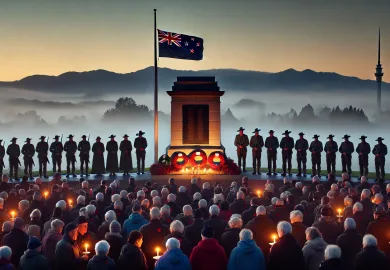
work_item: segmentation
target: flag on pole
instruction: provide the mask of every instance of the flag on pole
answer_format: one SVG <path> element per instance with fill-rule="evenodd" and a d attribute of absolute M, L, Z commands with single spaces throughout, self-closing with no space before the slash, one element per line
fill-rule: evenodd
<path fill-rule="evenodd" d="M 203 60 L 203 39 L 198 37 L 181 34 L 174 33 L 161 30 L 158 30 L 159 53 L 159 57 L 172 58 L 188 60 Z"/>

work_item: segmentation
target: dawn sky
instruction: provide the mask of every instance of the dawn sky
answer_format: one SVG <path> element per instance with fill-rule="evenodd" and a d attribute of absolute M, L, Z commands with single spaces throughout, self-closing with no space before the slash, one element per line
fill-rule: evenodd
<path fill-rule="evenodd" d="M 159 62 L 160 67 L 197 70 L 201 69 L 228 68 L 276 72 L 291 68 L 299 70 L 310 69 L 318 71 L 330 71 L 366 79 L 374 79 L 374 70 L 377 60 L 377 32 L 380 25 L 382 36 L 382 62 L 384 69 L 384 81 L 390 81 L 390 0 L 367 1 L 361 0 L 232 0 L 89 0 L 0 0 L 0 81 L 17 80 L 30 75 L 38 74 L 57 75 L 69 71 L 83 71 L 103 69 L 121 73 L 128 73 L 153 65 L 153 8 L 158 9 L 158 27 L 164 30 L 198 36 L 204 38 L 204 60 L 199 62 L 161 58 Z"/>

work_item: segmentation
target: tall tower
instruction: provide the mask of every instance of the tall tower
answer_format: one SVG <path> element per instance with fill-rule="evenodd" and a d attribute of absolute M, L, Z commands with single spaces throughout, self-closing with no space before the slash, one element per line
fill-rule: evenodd
<path fill-rule="evenodd" d="M 381 86 L 383 74 L 382 70 L 382 66 L 380 62 L 380 27 L 379 29 L 378 50 L 378 62 L 376 68 L 375 77 L 376 75 L 377 89 L 377 113 L 376 118 L 377 122 L 380 121 L 381 111 Z"/>

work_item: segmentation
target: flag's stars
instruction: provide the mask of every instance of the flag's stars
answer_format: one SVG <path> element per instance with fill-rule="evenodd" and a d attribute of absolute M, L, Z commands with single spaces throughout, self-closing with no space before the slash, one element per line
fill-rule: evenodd
<path fill-rule="evenodd" d="M 192 49 L 191 48 L 190 53 L 194 53 L 194 49 Z"/>
<path fill-rule="evenodd" d="M 185 41 L 185 46 L 188 46 L 189 44 L 189 42 Z"/>

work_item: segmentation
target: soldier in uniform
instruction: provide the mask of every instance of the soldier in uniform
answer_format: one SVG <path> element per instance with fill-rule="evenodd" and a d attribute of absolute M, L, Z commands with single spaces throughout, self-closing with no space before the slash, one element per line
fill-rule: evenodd
<path fill-rule="evenodd" d="M 338 151 L 338 143 L 333 140 L 334 136 L 335 135 L 329 135 L 328 138 L 328 142 L 326 142 L 324 149 L 325 153 L 326 151 L 326 156 L 327 170 L 328 174 L 332 173 L 335 174 L 336 172 L 336 167 L 335 169 L 336 163 L 336 154 Z"/>
<path fill-rule="evenodd" d="M 137 174 L 140 174 L 140 170 L 142 174 L 144 174 L 145 164 L 145 156 L 146 152 L 145 150 L 147 147 L 147 142 L 146 138 L 142 137 L 145 133 L 140 130 L 139 133 L 136 134 L 137 137 L 134 142 L 134 148 L 136 149 L 137 167 Z M 140 164 L 142 161 L 142 165 Z"/>
<path fill-rule="evenodd" d="M 352 153 L 355 151 L 353 143 L 349 141 L 349 135 L 344 135 L 343 140 L 344 138 L 344 142 L 342 142 L 339 148 L 339 151 L 342 155 L 342 171 L 343 173 L 347 172 L 351 177 L 351 167 Z"/>
<path fill-rule="evenodd" d="M 41 141 L 37 143 L 36 148 L 36 152 L 38 153 L 39 171 L 39 177 L 41 177 L 48 178 L 47 173 L 48 153 L 48 144 L 45 140 L 46 138 L 45 136 L 41 136 L 40 139 Z"/>
<path fill-rule="evenodd" d="M 5 166 L 4 159 L 5 153 L 5 149 L 2 143 L 4 141 L 0 139 L 0 175 L 3 175 L 3 169 Z"/>
<path fill-rule="evenodd" d="M 54 139 L 55 140 L 50 146 L 50 151 L 52 154 L 53 173 L 57 173 L 55 172 L 61 173 L 62 154 L 63 150 L 62 140 L 61 138 L 61 143 L 59 140 L 60 136 L 56 135 Z M 58 170 L 56 170 L 56 167 L 58 167 Z"/>
<path fill-rule="evenodd" d="M 316 175 L 318 175 L 318 177 L 321 177 L 321 154 L 323 150 L 323 146 L 322 142 L 318 140 L 319 136 L 320 135 L 314 135 L 313 137 L 314 141 L 312 141 L 310 146 L 309 149 L 309 150 L 312 154 L 312 173 L 311 177 L 313 177 Z"/>
<path fill-rule="evenodd" d="M 128 140 L 128 136 L 129 137 L 126 133 L 123 137 L 124 139 L 120 144 L 120 149 L 121 153 L 120 160 L 120 170 L 123 170 L 123 175 L 129 175 L 129 171 L 132 171 L 133 169 L 132 158 L 132 153 L 131 155 L 132 150 L 132 146 L 131 141 Z"/>
<path fill-rule="evenodd" d="M 6 152 L 9 157 L 10 178 L 11 180 L 14 175 L 15 179 L 14 177 L 15 180 L 19 180 L 18 175 L 18 171 L 20 163 L 19 157 L 21 153 L 20 150 L 20 148 L 18 144 L 16 144 L 17 138 L 14 137 L 11 141 L 12 143 L 7 147 L 7 151 Z"/>
<path fill-rule="evenodd" d="M 32 175 L 33 159 L 34 154 L 35 156 L 35 149 L 34 145 L 29 142 L 31 142 L 31 138 L 27 138 L 25 142 L 26 142 L 23 146 L 21 150 L 22 155 L 23 153 L 24 167 L 24 175 L 29 176 L 30 180 L 32 180 L 34 179 Z"/>
<path fill-rule="evenodd" d="M 80 153 L 79 152 L 80 162 L 80 176 L 82 177 L 84 173 L 84 164 L 85 166 L 85 175 L 88 176 L 90 175 L 88 174 L 89 168 L 89 156 L 91 148 L 89 141 L 86 139 L 87 137 L 88 136 L 84 135 L 83 134 L 82 139 L 79 143 L 77 148 Z"/>
<path fill-rule="evenodd" d="M 271 168 L 274 168 L 273 169 L 273 175 L 277 175 L 276 170 L 277 149 L 278 147 L 279 149 L 279 142 L 277 138 L 275 137 L 274 136 L 274 131 L 270 129 L 269 134 L 270 136 L 266 138 L 265 144 L 265 148 L 267 148 L 268 169 L 268 171 L 267 175 L 271 175 Z M 272 163 L 272 167 L 271 166 Z"/>
<path fill-rule="evenodd" d="M 280 146 L 281 150 L 282 148 L 282 167 L 283 171 L 282 176 L 286 176 L 286 168 L 288 164 L 288 172 L 289 176 L 292 176 L 291 171 L 292 164 L 291 163 L 292 155 L 292 151 L 294 147 L 294 139 L 288 135 L 292 132 L 287 130 L 281 135 L 285 135 L 285 137 L 281 139 Z"/>
<path fill-rule="evenodd" d="M 110 176 L 115 176 L 117 171 L 119 170 L 118 161 L 118 154 L 117 156 L 118 148 L 118 144 L 115 140 L 116 135 L 112 135 L 109 137 L 111 140 L 107 142 L 106 146 L 107 154 L 107 160 L 106 169 L 109 173 L 110 171 Z"/>
<path fill-rule="evenodd" d="M 383 181 L 385 178 L 385 157 L 387 154 L 387 146 L 381 141 L 385 140 L 381 137 L 380 137 L 375 141 L 379 141 L 378 142 L 377 146 L 376 144 L 372 152 L 375 156 L 376 179 L 378 181 Z"/>
<path fill-rule="evenodd" d="M 104 158 L 104 152 L 105 150 L 104 145 L 105 144 L 101 143 L 101 139 L 99 136 L 96 138 L 96 142 L 93 144 L 92 149 L 93 154 L 92 173 L 94 174 L 101 175 L 105 173 Z"/>
<path fill-rule="evenodd" d="M 250 144 L 249 144 L 252 149 L 253 167 L 253 175 L 261 175 L 260 169 L 261 167 L 261 156 L 262 148 L 264 145 L 263 137 L 260 135 L 259 134 L 260 129 L 256 128 L 253 133 L 256 134 L 252 136 L 250 140 Z"/>
<path fill-rule="evenodd" d="M 304 133 L 300 132 L 298 135 L 301 137 L 296 141 L 295 145 L 295 149 L 297 152 L 297 156 L 298 172 L 297 176 L 301 177 L 302 175 L 302 164 L 303 166 L 303 177 L 306 177 L 306 171 L 307 165 L 306 167 L 307 159 L 307 151 L 309 147 L 308 142 L 303 136 L 305 135 Z"/>
<path fill-rule="evenodd" d="M 66 153 L 67 169 L 67 173 L 66 177 L 69 177 L 70 173 L 70 167 L 72 167 L 72 175 L 73 177 L 77 177 L 77 175 L 75 173 L 76 153 L 77 151 L 77 146 L 76 142 L 72 141 L 74 136 L 70 134 L 68 137 L 69 140 L 64 144 L 64 150 Z"/>
<path fill-rule="evenodd" d="M 359 161 L 360 175 L 360 179 L 363 175 L 364 176 L 368 177 L 368 160 L 369 160 L 368 156 L 371 152 L 370 143 L 369 145 L 366 141 L 367 136 L 361 136 L 360 139 L 362 142 L 357 146 L 356 151 L 359 155 Z"/>
<path fill-rule="evenodd" d="M 234 146 L 235 145 L 237 149 L 238 164 L 238 168 L 239 166 L 241 170 L 241 162 L 242 164 L 242 171 L 245 172 L 246 172 L 246 164 L 247 146 L 249 145 L 249 141 L 248 137 L 244 132 L 245 128 L 241 127 L 236 131 L 240 133 L 235 136 Z"/>

